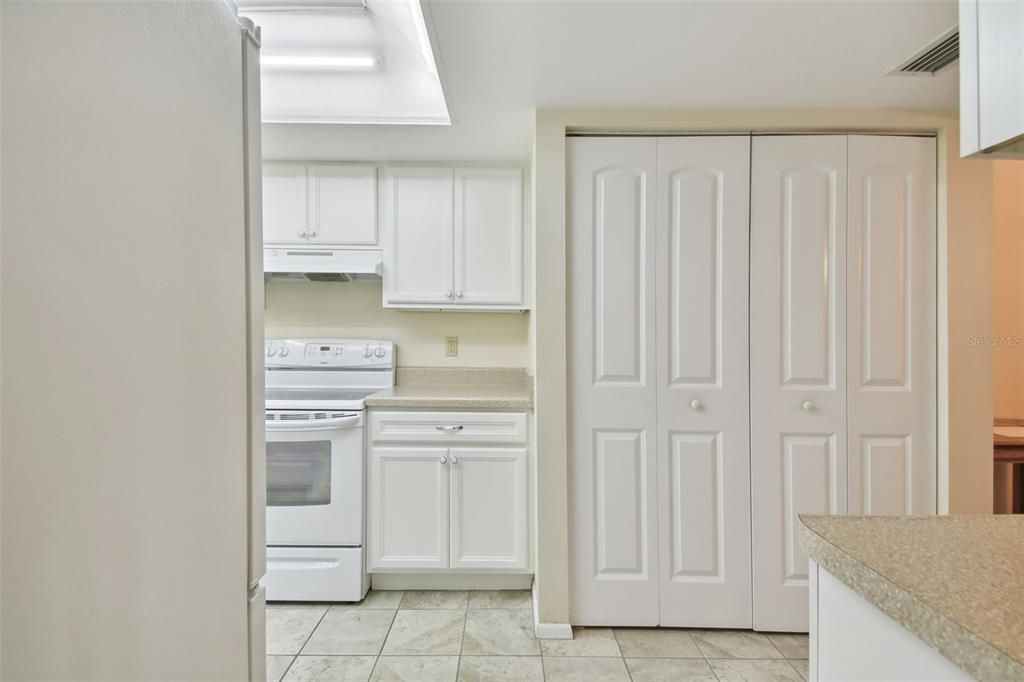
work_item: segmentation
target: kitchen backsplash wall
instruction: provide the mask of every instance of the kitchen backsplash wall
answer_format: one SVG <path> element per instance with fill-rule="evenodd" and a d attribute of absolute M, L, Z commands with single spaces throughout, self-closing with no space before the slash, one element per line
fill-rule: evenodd
<path fill-rule="evenodd" d="M 265 326 L 267 338 L 311 338 L 315 337 L 376 338 L 394 341 L 398 347 L 398 366 L 525 367 L 529 366 L 527 337 L 530 313 L 409 312 L 382 308 L 382 286 L 377 283 L 335 283 L 269 282 L 266 291 Z M 458 357 L 445 356 L 445 340 L 446 336 L 457 336 L 459 340 Z"/>

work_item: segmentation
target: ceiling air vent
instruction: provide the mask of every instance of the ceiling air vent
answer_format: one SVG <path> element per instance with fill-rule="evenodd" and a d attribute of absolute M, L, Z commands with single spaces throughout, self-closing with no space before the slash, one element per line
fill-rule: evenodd
<path fill-rule="evenodd" d="M 958 28 L 954 27 L 932 42 L 893 70 L 889 75 L 933 75 L 958 59 L 959 55 L 959 35 Z"/>

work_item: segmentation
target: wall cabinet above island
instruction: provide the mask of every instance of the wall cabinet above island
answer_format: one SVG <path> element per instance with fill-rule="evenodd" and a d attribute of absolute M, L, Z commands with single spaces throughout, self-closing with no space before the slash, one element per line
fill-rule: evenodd
<path fill-rule="evenodd" d="M 1024 159 L 1024 0 L 959 0 L 960 58 L 960 128 L 962 157 L 1007 158 Z"/>

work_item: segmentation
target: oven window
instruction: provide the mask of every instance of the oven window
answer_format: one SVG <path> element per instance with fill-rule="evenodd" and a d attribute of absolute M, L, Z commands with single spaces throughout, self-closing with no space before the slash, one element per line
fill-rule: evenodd
<path fill-rule="evenodd" d="M 328 505 L 331 501 L 331 441 L 303 441 L 299 442 L 270 442 L 266 443 L 267 483 L 267 506 L 299 506 Z"/>

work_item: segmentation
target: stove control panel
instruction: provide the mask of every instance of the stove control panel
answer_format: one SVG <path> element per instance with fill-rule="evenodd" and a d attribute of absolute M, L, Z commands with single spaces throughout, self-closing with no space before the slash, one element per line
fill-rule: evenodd
<path fill-rule="evenodd" d="M 394 367 L 394 344 L 389 341 L 372 340 L 308 339 L 292 339 L 290 340 L 266 340 L 265 345 L 265 363 L 267 367 L 290 368 L 309 368 L 322 367 L 358 369 L 367 368 L 382 368 L 389 369 Z"/>

